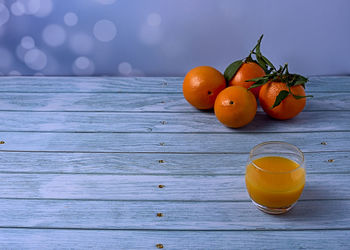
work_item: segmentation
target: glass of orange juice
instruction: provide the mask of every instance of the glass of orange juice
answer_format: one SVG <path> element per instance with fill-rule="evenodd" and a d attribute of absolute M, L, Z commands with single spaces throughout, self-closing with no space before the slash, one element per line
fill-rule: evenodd
<path fill-rule="evenodd" d="M 304 188 L 306 171 L 305 171 L 304 156 L 300 149 L 291 144 L 283 142 L 272 141 L 259 144 L 252 149 L 250 153 L 246 171 L 245 179 L 247 190 L 253 203 L 262 211 L 271 214 L 281 214 L 287 212 L 295 205 L 301 194 Z"/>

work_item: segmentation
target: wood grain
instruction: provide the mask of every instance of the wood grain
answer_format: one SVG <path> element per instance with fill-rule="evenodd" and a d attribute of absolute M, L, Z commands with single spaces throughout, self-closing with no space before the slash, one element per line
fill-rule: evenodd
<path fill-rule="evenodd" d="M 245 171 L 244 166 L 248 158 L 248 153 L 236 154 L 218 154 L 212 153 L 208 154 L 172 153 L 75 153 L 36 152 L 0 152 L 0 173 L 73 173 L 118 174 L 136 174 L 145 175 L 149 174 L 168 175 L 243 175 Z M 307 174 L 328 173 L 350 173 L 349 169 L 350 161 L 349 152 L 318 152 L 314 153 L 305 153 Z"/>
<path fill-rule="evenodd" d="M 157 249 L 156 244 L 162 244 L 165 249 L 183 250 L 184 249 L 220 249 L 224 250 L 239 249 L 285 249 L 287 240 L 289 249 L 315 249 L 319 250 L 321 245 L 323 249 L 333 249 L 348 250 L 350 246 L 349 240 L 350 236 L 350 231 L 331 230 L 313 231 L 208 231 L 204 232 L 200 231 L 130 231 L 124 230 L 112 231 L 90 230 L 58 230 L 52 229 L 48 230 L 36 229 L 0 229 L 0 248 L 5 249 L 13 248 L 20 249 L 26 248 L 35 249 L 71 249 L 73 245 L 75 249 Z"/>
<path fill-rule="evenodd" d="M 228 129 L 219 123 L 212 112 L 201 112 L 192 107 L 184 100 L 181 89 L 183 77 L 131 78 L 85 77 L 2 77 L 0 92 L 0 139 L 6 142 L 0 145 L 0 249 L 64 249 L 69 248 L 88 249 L 157 249 L 156 244 L 163 244 L 164 249 L 282 249 L 286 248 L 325 249 L 349 249 L 350 226 L 350 172 L 348 167 L 350 162 L 350 104 L 350 77 L 310 77 L 306 92 L 316 97 L 308 99 L 306 109 L 294 119 L 285 122 L 272 120 L 263 114 L 260 108 L 254 122 L 239 130 Z M 305 153 L 307 176 L 306 187 L 298 204 L 287 215 L 271 216 L 258 211 L 249 200 L 244 183 L 244 172 L 249 150 L 259 142 L 281 140 L 297 145 Z"/>
<path fill-rule="evenodd" d="M 89 229 L 138 229 L 153 230 L 157 229 L 170 230 L 294 230 L 341 229 L 348 230 L 350 221 L 350 200 L 300 201 L 289 213 L 279 216 L 273 216 L 265 214 L 257 209 L 251 202 L 156 202 L 150 201 L 146 202 L 132 201 L 79 201 L 45 200 L 0 200 L 0 227 L 21 227 L 42 229 L 46 228 Z M 159 212 L 163 213 L 162 217 L 156 216 Z"/>
<path fill-rule="evenodd" d="M 1 77 L 1 88 L 0 92 L 37 92 L 46 93 L 87 92 L 95 93 L 102 92 L 139 92 L 143 93 L 156 92 L 161 92 L 165 93 L 174 92 L 181 93 L 183 77 L 24 77 Z M 311 76 L 307 85 L 307 91 L 314 91 L 327 93 L 336 91 L 340 92 L 345 91 L 350 91 L 350 77 L 344 76 L 324 76 L 320 77 L 316 76 Z"/>
<path fill-rule="evenodd" d="M 10 110 L 19 111 L 77 111 L 122 112 L 196 112 L 200 112 L 185 101 L 182 93 L 177 93 L 173 94 L 169 93 L 113 93 L 5 93 L 1 93 L 0 104 L 0 111 Z M 325 93 L 314 93 L 310 91 L 308 94 L 314 94 L 314 98 L 308 100 L 304 111 L 329 111 L 336 110 L 349 111 L 350 103 L 350 99 L 347 92 Z"/>
<path fill-rule="evenodd" d="M 176 200 L 180 201 L 184 200 L 191 201 L 232 201 L 249 200 L 243 175 L 233 176 L 202 176 L 194 175 L 182 176 L 154 175 L 150 176 L 136 175 L 98 175 L 78 174 L 80 175 L 64 174 L 0 174 L 0 198 L 34 198 L 57 199 L 86 199 L 109 200 Z M 308 200 L 317 199 L 321 200 L 334 199 L 350 199 L 350 188 L 348 184 L 350 178 L 350 174 L 319 174 L 315 175 L 308 175 L 305 189 L 302 196 L 302 200 Z M 158 187 L 162 184 L 162 188 Z"/>
<path fill-rule="evenodd" d="M 173 133 L 169 134 L 143 133 L 45 133 L 19 132 L 0 132 L 0 139 L 6 142 L 0 145 L 0 151 L 45 151 L 84 152 L 185 152 L 189 153 L 194 152 L 201 153 L 206 152 L 219 153 L 247 153 L 256 145 L 265 141 L 285 141 L 300 147 L 303 152 L 350 151 L 350 132 L 305 133 L 259 133 L 205 134 L 191 134 Z"/>
<path fill-rule="evenodd" d="M 54 132 L 163 132 L 201 132 L 208 133 L 212 132 L 219 133 L 232 133 L 249 132 L 253 133 L 262 132 L 288 132 L 341 131 L 350 130 L 350 112 L 303 112 L 295 118 L 288 121 L 280 121 L 269 118 L 266 114 L 260 111 L 252 122 L 243 128 L 235 129 L 228 128 L 220 123 L 216 118 L 215 114 L 211 112 L 181 113 L 110 113 L 88 112 L 2 112 L 0 130 L 13 131 L 31 131 Z M 332 116 L 332 119 L 327 119 L 327 116 Z"/>
<path fill-rule="evenodd" d="M 127 92 L 136 93 L 134 92 L 143 93 L 168 93 L 175 92 L 180 93 L 183 80 L 183 77 L 2 77 L 1 79 L 2 85 L 1 92 L 14 92 L 31 93 L 35 92 L 40 93 L 106 93 L 114 92 L 113 93 Z"/>

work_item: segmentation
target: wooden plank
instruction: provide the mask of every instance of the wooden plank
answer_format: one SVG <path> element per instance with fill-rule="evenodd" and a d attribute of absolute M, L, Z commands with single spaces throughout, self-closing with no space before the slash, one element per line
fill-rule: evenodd
<path fill-rule="evenodd" d="M 56 200 L 0 200 L 0 210 L 2 215 L 0 219 L 0 227 L 50 228 L 85 229 L 144 229 L 153 230 L 157 229 L 170 230 L 284 230 L 349 229 L 350 221 L 350 200 L 300 201 L 289 213 L 279 216 L 267 215 L 255 208 L 251 202 L 148 202 L 126 201 L 78 201 Z M 162 217 L 157 216 L 157 213 L 162 213 Z"/>
<path fill-rule="evenodd" d="M 67 93 L 1 93 L 0 105 L 1 111 L 11 110 L 16 111 L 74 111 L 125 112 L 201 112 L 188 104 L 181 93 L 170 94 L 158 93 Z M 350 103 L 349 93 L 344 92 L 328 93 L 316 93 L 310 92 L 307 94 L 313 94 L 314 98 L 308 100 L 304 111 L 329 111 L 336 110 L 349 111 Z"/>
<path fill-rule="evenodd" d="M 182 152 L 191 153 L 195 152 L 200 153 L 206 152 L 217 153 L 247 153 L 256 145 L 265 141 L 285 141 L 300 147 L 303 152 L 350 151 L 350 132 L 305 133 L 243 133 L 221 134 L 193 134 L 163 133 L 159 134 L 155 133 L 51 133 L 13 132 L 0 132 L 0 139 L 6 142 L 0 145 L 0 151 L 53 151 L 76 152 Z"/>
<path fill-rule="evenodd" d="M 16 92 L 29 93 L 33 92 L 44 93 L 84 93 L 88 92 L 95 93 L 107 93 L 111 92 L 115 93 L 126 92 L 151 93 L 149 92 L 166 93 L 174 92 L 181 93 L 181 89 L 183 80 L 183 77 L 1 77 L 0 80 L 1 88 L 0 92 Z"/>
<path fill-rule="evenodd" d="M 156 174 L 160 175 L 164 174 L 169 175 L 235 175 L 244 174 L 245 170 L 244 166 L 248 158 L 248 153 L 236 154 L 191 154 L 135 153 L 75 153 L 9 152 L 0 152 L 0 173 L 73 173 L 118 174 Z M 305 153 L 306 165 L 307 172 L 311 174 L 320 173 L 350 173 L 349 169 L 350 161 L 349 152 L 319 152 L 315 153 Z"/>
<path fill-rule="evenodd" d="M 61 174 L 0 174 L 0 198 L 21 198 L 70 199 L 122 200 L 158 200 L 215 201 L 248 201 L 249 197 L 246 191 L 244 176 L 207 176 L 189 175 L 185 176 L 153 175 L 121 175 Z M 350 199 L 350 174 L 316 174 L 307 176 L 307 183 L 302 198 L 304 200 L 321 199 Z M 329 192 L 329 184 L 332 183 L 332 192 Z"/>
<path fill-rule="evenodd" d="M 238 129 L 232 129 L 223 125 L 216 119 L 215 114 L 202 112 L 194 113 L 117 113 L 71 112 L 2 112 L 1 117 L 2 122 L 0 128 L 3 131 L 31 131 L 54 132 L 181 132 L 219 132 L 229 133 L 242 132 L 280 132 L 339 131 L 350 130 L 350 112 L 327 112 L 333 119 L 324 119 L 328 115 L 324 112 L 304 112 L 289 121 L 280 121 L 269 118 L 264 112 L 258 112 L 253 122 L 242 128 Z"/>
<path fill-rule="evenodd" d="M 309 77 L 309 81 L 307 84 L 307 90 L 317 92 L 325 92 L 323 93 L 335 92 L 350 91 L 350 77 L 348 76 L 312 76 L 314 77 Z"/>
<path fill-rule="evenodd" d="M 163 93 L 176 92 L 181 93 L 183 77 L 26 77 L 20 76 L 22 77 L 1 77 L 0 80 L 1 88 L 0 92 L 56 92 L 66 93 L 67 92 L 123 92 L 140 92 L 144 93 L 151 92 L 159 92 Z M 350 91 L 350 76 L 322 76 L 320 77 L 314 76 L 309 78 L 309 82 L 307 85 L 307 90 L 315 92 L 323 92 L 327 93 L 336 91 L 340 92 L 345 91 Z"/>
<path fill-rule="evenodd" d="M 36 229 L 0 229 L 0 248 L 5 249 L 22 248 L 24 247 L 34 249 L 71 249 L 73 245 L 75 249 L 157 249 L 156 244 L 162 244 L 165 249 L 183 250 L 184 249 L 234 249 L 267 249 L 284 249 L 287 247 L 293 249 L 342 249 L 347 250 L 350 246 L 349 240 L 350 234 L 350 230 L 332 230 L 310 231 L 268 231 L 264 232 L 254 231 L 208 231 L 204 232 L 198 231 L 127 231 L 77 230 L 56 230 L 52 229 L 48 230 Z"/>

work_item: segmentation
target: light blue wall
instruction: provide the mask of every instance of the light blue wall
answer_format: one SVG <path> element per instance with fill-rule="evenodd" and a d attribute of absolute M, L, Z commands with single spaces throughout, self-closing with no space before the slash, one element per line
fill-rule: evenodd
<path fill-rule="evenodd" d="M 350 75 L 350 1 L 346 0 L 188 0 L 0 0 L 0 74 L 25 75 L 39 74 L 50 75 L 135 75 L 158 76 L 182 76 L 193 67 L 201 65 L 211 65 L 223 71 L 227 65 L 233 61 L 244 57 L 255 44 L 260 34 L 265 34 L 261 50 L 276 64 L 289 63 L 291 71 L 309 75 Z M 68 12 L 75 13 L 66 16 L 66 24 L 64 17 Z M 79 20 L 74 24 L 74 14 Z M 30 36 L 25 39 L 21 42 L 24 36 Z"/>

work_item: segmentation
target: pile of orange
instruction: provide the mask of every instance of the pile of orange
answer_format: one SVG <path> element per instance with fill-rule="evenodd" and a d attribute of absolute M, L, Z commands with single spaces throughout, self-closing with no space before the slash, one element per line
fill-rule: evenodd
<path fill-rule="evenodd" d="M 221 122 L 227 126 L 237 128 L 246 125 L 254 119 L 257 107 L 256 98 L 252 92 L 241 86 L 231 86 L 226 89 L 226 82 L 224 77 L 220 72 L 213 68 L 208 66 L 201 66 L 195 68 L 188 72 L 184 79 L 183 86 L 183 93 L 186 100 L 195 107 L 199 109 L 211 109 L 215 106 L 214 110 L 217 117 Z"/>
<path fill-rule="evenodd" d="M 263 110 L 270 116 L 276 119 L 284 120 L 293 118 L 303 110 L 306 104 L 305 87 L 306 78 L 295 74 L 289 74 L 286 66 L 277 70 L 274 67 L 266 58 L 261 55 L 260 46 L 261 37 L 257 45 L 245 61 L 241 60 L 237 61 L 229 66 L 224 75 L 213 67 L 207 66 L 202 66 L 194 68 L 187 73 L 184 79 L 183 86 L 183 93 L 185 98 L 190 104 L 199 109 L 210 109 L 214 108 L 215 115 L 220 122 L 229 127 L 238 128 L 246 125 L 254 119 L 257 109 L 257 98 Z M 257 60 L 253 60 L 251 56 L 252 53 L 256 54 Z M 283 73 L 286 67 L 288 72 Z M 264 60 L 266 64 L 260 64 Z M 269 65 L 274 68 L 268 69 Z"/>

